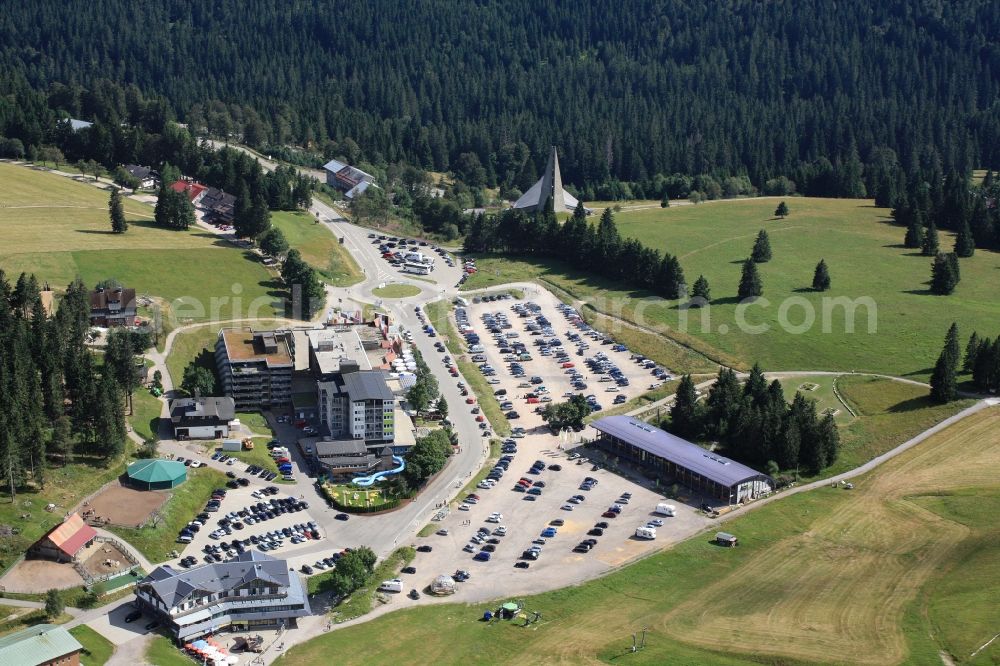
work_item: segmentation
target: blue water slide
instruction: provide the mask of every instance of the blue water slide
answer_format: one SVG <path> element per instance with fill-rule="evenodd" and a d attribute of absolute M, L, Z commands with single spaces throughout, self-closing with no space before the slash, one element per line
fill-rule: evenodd
<path fill-rule="evenodd" d="M 378 481 L 386 477 L 400 473 L 405 469 L 405 462 L 400 456 L 392 456 L 392 460 L 399 466 L 393 469 L 377 472 L 368 476 L 355 477 L 351 482 L 362 487 L 369 487 Z"/>

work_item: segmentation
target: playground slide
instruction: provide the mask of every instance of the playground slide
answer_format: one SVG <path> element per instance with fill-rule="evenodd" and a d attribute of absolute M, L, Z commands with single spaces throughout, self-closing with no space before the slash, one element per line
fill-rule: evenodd
<path fill-rule="evenodd" d="M 401 472 L 405 469 L 405 462 L 400 456 L 392 456 L 393 461 L 399 466 L 390 470 L 378 472 L 368 476 L 357 477 L 352 480 L 352 483 L 364 487 L 369 487 L 378 481 L 388 476 L 397 474 Z"/>

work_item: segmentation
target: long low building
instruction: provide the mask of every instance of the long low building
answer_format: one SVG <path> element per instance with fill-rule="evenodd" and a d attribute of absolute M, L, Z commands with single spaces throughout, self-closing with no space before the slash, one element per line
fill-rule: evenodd
<path fill-rule="evenodd" d="M 665 476 L 670 476 L 679 483 L 713 498 L 737 504 L 761 497 L 773 491 L 775 482 L 768 476 L 740 463 L 701 447 L 637 419 L 626 416 L 610 416 L 598 420 L 591 425 L 599 434 L 596 443 L 607 451 Z"/>
<path fill-rule="evenodd" d="M 178 571 L 167 565 L 159 566 L 136 586 L 136 602 L 141 609 L 158 618 L 176 640 L 186 641 L 231 627 L 247 630 L 269 627 L 294 628 L 296 619 L 311 614 L 306 592 L 297 574 L 288 568 L 288 563 L 255 550 L 247 550 L 231 560 Z"/>

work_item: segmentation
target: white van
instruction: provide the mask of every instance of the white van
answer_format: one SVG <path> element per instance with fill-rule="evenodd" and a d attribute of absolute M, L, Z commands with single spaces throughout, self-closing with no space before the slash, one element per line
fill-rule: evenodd
<path fill-rule="evenodd" d="M 656 529 L 652 527 L 645 526 L 641 526 L 636 529 L 635 534 L 636 538 L 643 539 L 652 540 L 656 538 Z"/>
<path fill-rule="evenodd" d="M 379 591 L 393 592 L 397 592 L 397 593 L 402 591 L 402 581 L 399 579 L 393 579 L 389 580 L 383 581 L 379 587 Z"/>
<path fill-rule="evenodd" d="M 675 517 L 675 508 L 672 504 L 660 503 L 655 507 L 654 513 L 658 515 L 662 515 L 670 517 Z"/>
<path fill-rule="evenodd" d="M 458 305 L 464 307 L 468 307 L 468 301 L 462 297 L 455 297 L 457 298 L 453 301 Z"/>

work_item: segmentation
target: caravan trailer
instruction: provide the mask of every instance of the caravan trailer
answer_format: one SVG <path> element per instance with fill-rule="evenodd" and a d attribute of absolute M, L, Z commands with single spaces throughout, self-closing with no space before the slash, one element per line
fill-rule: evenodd
<path fill-rule="evenodd" d="M 663 515 L 669 517 L 675 517 L 675 508 L 673 505 L 664 503 L 658 503 L 654 512 L 655 514 L 659 515 Z"/>
<path fill-rule="evenodd" d="M 635 536 L 640 539 L 653 540 L 656 538 L 656 529 L 652 527 L 646 526 L 639 526 L 635 532 Z"/>

